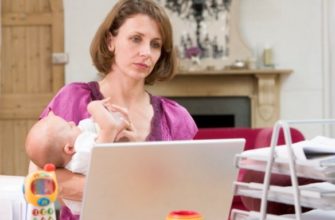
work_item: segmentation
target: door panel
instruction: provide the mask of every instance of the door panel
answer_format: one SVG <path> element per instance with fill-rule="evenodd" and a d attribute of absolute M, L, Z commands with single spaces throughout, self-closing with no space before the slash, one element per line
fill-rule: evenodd
<path fill-rule="evenodd" d="M 0 175 L 26 175 L 29 161 L 25 154 L 24 143 L 27 132 L 51 98 L 60 87 L 64 85 L 64 64 L 52 64 L 52 53 L 63 53 L 64 49 L 64 36 L 63 5 L 62 0 L 1 0 L 1 38 L 0 81 Z"/>

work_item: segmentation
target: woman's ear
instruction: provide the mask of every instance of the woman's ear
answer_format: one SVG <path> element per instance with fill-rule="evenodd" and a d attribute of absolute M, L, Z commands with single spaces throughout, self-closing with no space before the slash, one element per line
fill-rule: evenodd
<path fill-rule="evenodd" d="M 108 35 L 107 44 L 109 45 L 107 45 L 110 52 L 114 52 L 115 48 L 114 44 L 115 40 L 115 39 L 111 33 L 109 31 Z"/>
<path fill-rule="evenodd" d="M 69 155 L 71 155 L 75 153 L 75 151 L 74 146 L 70 145 L 71 144 L 66 144 L 64 147 L 64 152 Z"/>

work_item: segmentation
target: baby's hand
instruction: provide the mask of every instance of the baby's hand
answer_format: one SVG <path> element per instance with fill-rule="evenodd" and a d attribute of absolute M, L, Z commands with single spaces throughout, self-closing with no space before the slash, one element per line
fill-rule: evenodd
<path fill-rule="evenodd" d="M 112 115 L 113 121 L 116 125 L 120 125 L 126 117 L 127 119 L 128 117 L 128 112 L 126 108 L 123 108 L 117 105 L 113 104 L 110 102 L 110 98 L 104 98 L 106 99 L 101 100 L 102 105 L 106 108 L 108 112 Z M 127 122 L 126 124 L 128 124 Z"/>
<path fill-rule="evenodd" d="M 118 129 L 118 132 L 125 129 L 129 129 L 131 125 L 129 118 L 128 111 L 127 109 L 114 104 L 109 104 L 108 107 L 108 109 L 113 118 L 114 122 L 116 125 Z"/>
<path fill-rule="evenodd" d="M 131 122 L 129 118 L 129 114 L 127 109 L 113 104 L 112 104 L 108 107 L 112 110 L 111 111 L 115 118 L 115 120 L 118 125 L 118 133 L 115 139 L 115 142 L 119 142 L 136 141 L 140 140 L 138 136 L 138 134 L 134 126 Z"/>
<path fill-rule="evenodd" d="M 115 122 L 118 126 L 121 122 L 122 124 L 122 122 L 124 119 L 123 115 L 119 112 L 114 111 L 110 111 L 110 113 L 114 119 Z"/>

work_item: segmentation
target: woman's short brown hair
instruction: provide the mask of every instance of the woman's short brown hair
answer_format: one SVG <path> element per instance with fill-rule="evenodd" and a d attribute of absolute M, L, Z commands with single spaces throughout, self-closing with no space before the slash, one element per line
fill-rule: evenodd
<path fill-rule="evenodd" d="M 153 84 L 156 80 L 163 81 L 172 78 L 176 69 L 176 56 L 173 41 L 172 27 L 169 18 L 162 7 L 152 0 L 119 0 L 114 6 L 100 26 L 95 35 L 91 44 L 90 51 L 94 65 L 101 74 L 106 75 L 111 71 L 112 65 L 114 62 L 114 52 L 111 52 L 108 48 L 108 41 L 110 33 L 111 35 L 116 36 L 120 27 L 122 26 L 127 19 L 137 14 L 145 14 L 154 20 L 158 23 L 163 43 L 161 51 L 161 55 L 150 75 L 145 80 L 145 84 Z"/>

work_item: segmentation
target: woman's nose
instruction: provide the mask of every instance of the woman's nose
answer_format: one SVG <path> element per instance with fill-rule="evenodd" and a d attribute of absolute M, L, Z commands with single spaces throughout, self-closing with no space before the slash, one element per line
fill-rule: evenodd
<path fill-rule="evenodd" d="M 151 52 L 151 49 L 150 44 L 146 43 L 143 43 L 141 46 L 140 51 L 140 55 L 143 56 L 149 56 Z"/>

